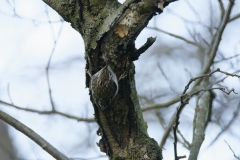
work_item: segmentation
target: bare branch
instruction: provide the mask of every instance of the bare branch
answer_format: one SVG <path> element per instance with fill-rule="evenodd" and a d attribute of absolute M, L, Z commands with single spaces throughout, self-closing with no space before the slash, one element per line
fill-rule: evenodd
<path fill-rule="evenodd" d="M 195 81 L 199 80 L 199 79 L 207 77 L 211 77 L 214 73 L 219 72 L 224 74 L 228 76 L 240 78 L 240 76 L 234 73 L 230 73 L 222 71 L 219 68 L 213 71 L 208 74 L 206 74 L 193 78 L 191 78 L 187 85 L 186 85 L 183 93 L 186 94 L 181 96 L 189 95 L 187 96 L 193 96 L 199 93 L 199 92 L 206 91 L 214 89 L 218 89 L 222 91 L 227 94 L 231 94 L 229 93 L 234 92 L 236 94 L 237 94 L 234 89 L 233 89 L 229 91 L 225 91 L 225 88 L 221 87 L 217 88 L 212 88 L 197 90 L 198 91 L 193 90 L 196 88 L 192 88 L 192 90 L 188 92 L 187 91 L 192 83 Z M 148 110 L 155 109 L 165 108 L 180 101 L 180 98 L 178 97 L 176 97 L 171 100 L 165 103 L 158 104 L 154 104 L 143 108 L 142 109 L 143 112 Z M 224 79 L 227 78 L 226 76 Z M 221 81 L 223 81 L 222 79 Z"/>
<path fill-rule="evenodd" d="M 223 127 L 221 132 L 219 133 L 218 134 L 215 138 L 210 144 L 208 147 L 209 147 L 215 143 L 220 136 L 224 133 L 225 133 L 225 130 L 226 132 L 235 121 L 239 115 L 240 107 L 240 102 L 239 100 L 238 106 L 236 111 L 234 111 L 232 119 L 228 122 L 228 124 Z"/>
<path fill-rule="evenodd" d="M 78 2 L 74 1 L 69 1 L 53 0 L 41 0 L 44 2 L 53 9 L 60 15 L 61 15 L 61 18 L 62 16 L 64 20 L 68 22 L 73 23 L 72 21 L 74 21 L 73 16 L 72 17 L 73 13 L 75 15 L 77 19 L 82 20 L 81 18 L 83 18 L 78 16 L 80 15 L 75 13 L 78 13 L 83 10 L 82 9 L 82 7 L 80 11 L 80 8 L 78 4 Z M 82 0 L 81 2 L 83 2 Z"/>
<path fill-rule="evenodd" d="M 10 93 L 10 86 L 8 82 L 7 88 L 7 92 L 9 99 L 11 103 L 12 105 L 13 103 Z"/>
<path fill-rule="evenodd" d="M 212 33 L 211 27 L 207 26 L 209 25 L 203 24 L 205 23 L 201 21 L 201 19 L 199 19 L 199 21 L 196 22 L 194 21 L 189 20 L 182 16 L 176 13 L 172 10 L 168 8 L 168 12 L 169 11 L 177 17 L 178 17 L 184 21 L 184 25 L 185 24 L 200 25 L 199 24 L 204 27 L 208 30 L 211 35 Z M 195 36 L 194 36 L 191 34 L 190 34 L 193 39 L 195 40 Z M 186 27 L 188 27 L 187 25 Z M 189 32 L 189 29 L 188 30 Z"/>
<path fill-rule="evenodd" d="M 240 160 L 240 157 L 237 157 L 235 153 L 231 147 L 227 142 L 228 141 L 225 141 L 229 148 L 232 152 L 233 154 L 236 159 Z"/>
<path fill-rule="evenodd" d="M 165 121 L 161 114 L 158 110 L 155 109 L 155 114 L 158 119 L 158 120 L 161 125 L 164 130 L 166 126 L 166 125 Z"/>
<path fill-rule="evenodd" d="M 19 131 L 27 136 L 40 146 L 43 149 L 55 158 L 59 160 L 71 160 L 68 158 L 55 148 L 49 143 L 31 129 L 26 126 L 25 125 L 14 118 L 0 110 L 0 119 L 1 119 Z"/>
<path fill-rule="evenodd" d="M 130 59 L 133 61 L 137 60 L 141 54 L 145 52 L 156 40 L 156 36 L 155 38 L 151 37 L 150 36 L 147 40 L 147 42 L 132 54 L 131 53 Z"/>
<path fill-rule="evenodd" d="M 0 100 L 0 104 L 1 103 L 5 105 L 13 107 L 17 109 L 29 112 L 36 113 L 44 115 L 48 115 L 55 114 L 60 115 L 64 117 L 65 117 L 79 121 L 88 122 L 95 122 L 95 120 L 94 119 L 82 118 L 81 118 L 71 115 L 61 112 L 57 111 L 58 110 L 45 111 L 41 111 L 33 109 L 28 108 L 24 108 L 17 106 L 13 104 L 8 103 Z"/>
<path fill-rule="evenodd" d="M 187 149 L 190 149 L 191 144 L 187 141 L 185 137 L 184 137 L 179 129 L 177 129 L 177 132 L 181 137 L 182 138 Z"/>
<path fill-rule="evenodd" d="M 230 57 L 224 58 L 220 59 L 222 60 L 214 61 L 214 63 L 219 63 L 223 61 L 229 60 L 237 57 L 240 56 L 240 54 L 236 54 L 236 55 Z"/>
<path fill-rule="evenodd" d="M 220 9 L 221 11 L 221 18 L 222 20 L 225 13 L 224 5 L 223 4 L 222 0 L 218 0 Z"/>
<path fill-rule="evenodd" d="M 184 156 L 178 156 L 177 153 L 177 140 L 178 142 L 177 138 L 177 134 L 178 126 L 180 122 L 179 121 L 179 117 L 182 109 L 178 107 L 177 110 L 176 118 L 175 125 L 173 127 L 174 141 L 174 152 L 175 160 L 180 160 L 178 159 L 186 158 L 185 154 Z"/>
<path fill-rule="evenodd" d="M 176 119 L 177 113 L 178 110 L 176 110 L 173 115 L 168 125 L 165 130 L 164 134 L 162 138 L 159 147 L 160 145 L 160 149 L 161 147 L 162 149 L 167 139 L 172 128 L 174 124 Z M 182 111 L 180 110 L 179 110 L 180 112 Z"/>
<path fill-rule="evenodd" d="M 166 129 L 166 124 L 164 119 L 159 111 L 160 110 L 155 109 L 155 111 L 156 117 L 157 117 L 159 122 L 164 130 Z M 179 133 L 183 140 L 183 142 L 178 139 L 178 143 L 180 143 L 186 148 L 189 150 L 190 148 L 190 144 L 189 143 L 184 137 L 181 133 L 180 130 L 177 130 L 178 134 Z M 173 139 L 175 138 L 171 135 L 168 136 Z"/>
<path fill-rule="evenodd" d="M 204 96 L 202 102 L 199 106 L 198 112 L 197 115 L 197 119 L 195 128 L 194 132 L 199 134 L 194 134 L 193 141 L 191 147 L 190 155 L 189 156 L 189 160 L 193 160 L 197 159 L 198 154 L 202 143 L 204 141 L 206 122 L 207 121 L 206 117 L 208 117 L 208 109 L 213 100 L 212 96 L 208 95 L 210 93 L 204 93 L 203 96 Z M 229 94 L 233 91 L 234 93 L 234 89 L 233 89 L 228 92 L 227 92 L 222 88 L 210 88 L 208 89 L 204 89 L 194 92 L 190 95 L 183 94 L 187 91 L 184 91 L 183 93 L 181 97 L 181 103 L 179 107 L 177 109 L 176 119 L 175 122 L 175 126 L 173 126 L 175 132 L 177 131 L 175 131 L 177 127 L 176 127 L 179 123 L 179 116 L 184 106 L 189 103 L 190 97 L 199 93 L 203 91 L 208 91 L 216 89 L 219 89 L 225 93 Z M 175 140 L 176 138 L 176 134 L 174 134 Z M 175 146 L 177 145 L 175 144 L 176 140 L 174 143 L 174 147 Z M 175 148 L 174 150 L 176 150 L 176 147 Z M 176 153 L 175 156 L 176 158 Z"/>
<path fill-rule="evenodd" d="M 159 62 L 158 61 L 157 65 L 162 74 L 166 80 L 170 88 L 173 93 L 177 94 L 177 93 L 170 83 L 170 81 L 162 68 Z"/>
<path fill-rule="evenodd" d="M 203 78 L 213 76 L 211 75 L 217 72 L 219 72 L 225 74 L 225 75 L 235 77 L 240 78 L 240 76 L 239 75 L 226 72 L 222 71 L 219 68 L 213 71 L 208 74 L 206 74 L 193 78 L 191 78 L 187 85 L 186 85 L 182 95 L 180 96 L 183 97 L 181 96 L 185 97 L 186 95 L 188 96 L 192 96 L 198 94 L 199 92 L 211 90 L 216 89 L 218 89 L 222 91 L 227 94 L 231 94 L 229 93 L 234 92 L 236 94 L 237 94 L 234 90 L 234 89 L 229 90 L 231 91 L 225 91 L 225 88 L 213 88 L 203 89 L 196 91 L 192 92 L 194 93 L 188 94 L 186 94 L 187 90 L 188 90 L 191 83 L 195 81 Z"/>
<path fill-rule="evenodd" d="M 224 16 L 222 21 L 216 33 L 213 38 L 210 46 L 212 47 L 210 48 L 208 48 L 207 55 L 209 55 L 208 61 L 205 65 L 201 73 L 201 75 L 206 74 L 209 70 L 209 69 L 213 63 L 213 61 L 216 55 L 218 47 L 220 43 L 222 36 L 224 30 L 228 22 L 231 11 L 233 7 L 235 1 L 233 0 L 228 1 L 230 2 Z M 195 83 L 193 88 L 195 88 L 200 83 L 201 79 L 200 79 Z"/>
<path fill-rule="evenodd" d="M 16 12 L 15 4 L 13 5 L 12 5 L 7 1 L 12 8 L 13 14 L 9 14 L 1 12 L 0 13 L 0 14 L 4 14 L 3 15 L 15 18 L 18 18 L 19 19 L 32 21 L 35 26 L 38 26 L 40 24 L 44 24 L 49 23 L 49 21 L 34 19 L 35 18 L 24 17 L 20 15 Z M 60 16 L 60 20 L 56 20 L 50 22 L 52 23 L 56 23 L 63 22 L 62 18 Z M 13 1 L 12 1 L 13 3 L 15 2 Z"/>
<path fill-rule="evenodd" d="M 214 99 L 214 95 L 210 92 L 205 92 L 202 94 L 197 96 L 197 103 L 195 111 L 195 113 L 193 121 L 193 138 L 190 151 L 189 160 L 193 160 L 197 159 L 200 148 L 204 140 L 205 134 L 205 129 L 209 120 L 209 115 L 211 111 L 213 99 Z M 204 88 L 210 85 L 209 79 L 205 79 L 202 84 Z"/>
<path fill-rule="evenodd" d="M 46 13 L 48 17 L 49 21 L 53 36 L 54 41 L 54 45 L 49 58 L 46 68 L 46 75 L 48 88 L 50 101 L 52 108 L 53 112 L 55 110 L 55 106 L 53 101 L 52 92 L 50 85 L 49 74 L 49 70 L 51 62 L 52 57 L 54 52 L 55 51 L 58 40 L 60 37 L 61 32 L 63 27 L 63 21 L 62 23 L 56 39 L 55 40 L 54 36 L 53 32 L 54 34 L 53 28 L 51 24 L 50 18 L 47 10 L 47 5 L 46 8 Z"/>
<path fill-rule="evenodd" d="M 189 1 L 189 0 L 184 1 L 187 2 L 187 3 L 189 7 L 197 18 L 200 23 L 201 21 L 201 16 L 199 14 Z"/>
<path fill-rule="evenodd" d="M 186 93 L 189 88 L 190 84 L 195 81 L 199 79 L 209 77 L 213 74 L 217 72 L 218 72 L 222 73 L 226 75 L 230 75 L 234 77 L 240 78 L 240 75 L 232 74 L 219 70 L 221 69 L 216 69 L 208 74 L 202 75 L 198 77 L 192 78 L 189 81 L 187 85 L 186 85 L 184 90 L 181 96 L 180 97 L 180 102 L 181 102 L 178 110 L 176 110 L 171 119 L 168 125 L 162 138 L 160 144 L 160 146 L 162 149 L 170 132 L 173 126 L 176 121 L 177 114 L 179 111 L 179 115 L 180 113 L 186 104 L 188 104 L 190 99 L 195 95 L 199 93 L 204 91 L 208 91 L 216 89 L 218 89 L 222 91 L 227 94 L 231 94 L 229 93 L 234 92 L 236 94 L 233 89 L 229 91 L 225 91 L 225 88 L 221 87 L 215 88 L 202 89 L 195 91 L 191 93 L 191 92 Z"/>
<path fill-rule="evenodd" d="M 191 44 L 201 49 L 201 50 L 205 50 L 203 46 L 202 45 L 198 43 L 187 39 L 181 36 L 173 34 L 163 30 L 156 27 L 148 27 L 150 26 L 146 27 L 146 28 L 154 30 L 159 31 L 173 37 L 184 41 L 189 44 Z"/>
<path fill-rule="evenodd" d="M 214 33 L 214 29 L 213 29 L 215 26 L 214 15 L 213 17 L 214 13 L 214 9 L 212 1 L 209 1 L 209 7 L 210 15 L 212 15 L 207 17 L 209 17 L 209 21 L 210 23 L 208 29 L 209 27 L 209 33 L 210 33 L 213 38 L 214 36 L 213 37 Z"/>
<path fill-rule="evenodd" d="M 240 18 L 240 13 L 238 14 L 237 14 L 233 16 L 229 19 L 229 23 L 239 18 Z"/>
<path fill-rule="evenodd" d="M 176 97 L 167 102 L 159 104 L 153 104 L 146 107 L 142 108 L 142 112 L 144 112 L 152 109 L 156 109 L 165 108 L 169 106 L 178 102 L 179 102 L 180 98 L 178 97 Z"/>

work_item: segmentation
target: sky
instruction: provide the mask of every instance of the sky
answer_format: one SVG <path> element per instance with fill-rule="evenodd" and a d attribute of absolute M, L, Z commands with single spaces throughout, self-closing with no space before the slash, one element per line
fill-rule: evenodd
<path fill-rule="evenodd" d="M 54 11 L 39 0 L 21 0 L 9 1 L 1 0 L 0 6 L 0 100 L 15 104 L 22 107 L 33 108 L 39 110 L 50 110 L 51 108 L 49 96 L 46 69 L 51 52 L 53 53 L 49 69 L 49 77 L 52 94 L 53 99 L 57 110 L 80 117 L 89 118 L 93 118 L 93 110 L 89 100 L 88 89 L 85 88 L 85 72 L 84 45 L 80 34 L 73 29 L 69 23 L 61 21 L 61 17 Z M 0 109 L 6 112 L 31 128 L 69 157 L 78 158 L 80 157 L 87 158 L 103 156 L 96 144 L 99 139 L 96 135 L 97 125 L 94 123 L 88 123 L 80 122 L 55 115 L 42 115 L 18 110 L 1 104 Z M 169 36 L 147 28 L 142 31 L 136 41 L 137 48 L 144 44 L 148 36 L 157 37 L 157 42 L 145 53 L 140 57 L 139 61 L 135 62 L 136 68 L 136 81 L 139 94 L 147 93 L 154 97 L 159 92 L 158 88 L 169 93 L 169 82 L 162 80 L 163 76 L 159 70 L 154 70 L 156 63 L 153 63 L 157 58 L 152 54 L 156 52 L 156 48 L 166 45 L 180 47 L 183 43 Z M 195 29 L 207 36 L 206 29 L 200 28 L 199 21 L 208 21 L 210 12 L 209 11 L 208 0 L 190 2 L 200 15 L 195 15 L 193 11 L 186 1 L 182 1 L 174 2 L 164 9 L 163 13 L 150 21 L 148 26 L 156 26 L 166 31 L 189 38 L 189 33 L 186 26 L 190 26 L 179 17 L 184 17 L 194 22 Z M 213 147 L 207 148 L 210 142 L 220 129 L 216 124 L 210 124 L 207 130 L 208 134 L 199 156 L 199 160 L 213 159 L 224 160 L 229 160 L 234 159 L 232 152 L 226 144 L 224 140 L 228 142 L 235 151 L 236 155 L 240 155 L 239 149 L 239 135 L 237 139 L 234 137 L 240 133 L 239 127 L 232 128 L 230 132 L 220 137 Z M 161 66 L 168 71 L 171 84 L 176 90 L 175 96 L 180 94 L 183 88 L 189 79 L 189 74 L 183 70 L 190 69 L 193 76 L 197 76 L 200 70 L 201 64 L 195 59 L 186 60 L 176 59 L 169 59 L 170 55 L 163 54 L 158 57 L 164 59 L 169 58 L 168 63 L 163 63 L 160 59 Z M 34 160 L 38 159 L 49 160 L 54 159 L 28 138 L 11 127 L 9 127 L 10 132 L 18 153 L 17 157 L 21 157 L 27 160 Z M 225 55 L 230 56 L 240 52 L 239 38 L 240 33 L 239 20 L 230 25 L 226 30 L 219 50 Z M 144 113 L 144 117 L 148 124 L 149 135 L 159 142 L 163 133 L 163 131 L 156 117 L 151 116 L 154 112 Z M 194 108 L 187 107 L 180 126 L 183 130 L 187 127 L 191 127 L 187 118 L 192 118 L 194 113 Z M 172 158 L 173 149 L 172 143 L 169 139 L 163 150 L 163 156 L 168 159 Z M 236 90 L 240 90 L 239 80 L 235 79 L 229 79 L 224 82 L 227 86 L 236 88 Z M 234 72 L 239 65 L 239 61 L 233 61 L 235 67 L 229 67 L 229 65 L 219 64 L 220 67 L 230 72 Z M 179 145 L 178 152 L 182 155 L 189 155 L 188 150 Z M 166 119 L 170 119 L 172 113 L 167 110 L 162 110 L 162 114 L 166 114 Z M 182 54 L 180 51 L 174 54 L 187 58 L 189 54 Z M 185 135 L 191 141 L 191 132 L 185 131 Z M 232 14 L 236 13 L 239 6 L 238 0 Z M 214 9 L 213 17 L 218 15 L 219 9 Z M 148 74 L 149 68 L 153 68 L 152 74 Z M 108 159 L 105 157 L 99 157 L 98 160 Z M 231 115 L 234 109 L 225 114 Z M 214 1 L 213 7 L 218 7 Z M 159 101 L 166 100 L 160 97 Z M 177 68 L 172 66 L 180 64 Z M 187 28 L 193 31 L 193 27 Z M 190 102 L 194 106 L 194 100 Z M 177 106 L 175 104 L 170 110 Z M 223 1 L 225 5 L 228 1 Z"/>

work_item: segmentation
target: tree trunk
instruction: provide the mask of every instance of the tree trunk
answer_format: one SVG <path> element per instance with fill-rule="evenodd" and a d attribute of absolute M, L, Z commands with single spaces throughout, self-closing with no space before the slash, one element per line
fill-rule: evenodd
<path fill-rule="evenodd" d="M 70 22 L 73 28 L 81 34 L 84 40 L 85 46 L 86 72 L 86 85 L 89 89 L 90 85 L 91 75 L 93 75 L 108 64 L 116 74 L 118 79 L 119 90 L 117 95 L 112 101 L 108 107 L 104 110 L 99 109 L 92 96 L 90 88 L 89 93 L 95 112 L 95 119 L 99 126 L 98 134 L 102 136 L 98 144 L 102 152 L 104 152 L 112 159 L 137 160 L 146 159 L 155 160 L 162 159 L 161 150 L 155 140 L 149 137 L 147 131 L 147 125 L 143 118 L 135 86 L 135 78 L 134 80 L 135 68 L 133 62 L 149 47 L 154 43 L 155 38 L 149 38 L 144 46 L 137 50 L 135 47 L 135 39 L 153 16 L 156 12 L 161 13 L 163 8 L 170 2 L 160 2 L 156 0 L 128 0 L 121 5 L 118 1 L 108 0 L 104 1 L 100 0 L 72 0 L 68 1 L 52 0 L 43 0 L 63 17 L 65 21 Z"/>

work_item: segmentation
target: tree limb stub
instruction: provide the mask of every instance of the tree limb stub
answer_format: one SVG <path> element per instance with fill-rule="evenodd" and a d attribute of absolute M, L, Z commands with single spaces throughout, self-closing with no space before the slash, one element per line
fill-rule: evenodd
<path fill-rule="evenodd" d="M 140 55 L 146 51 L 156 40 L 156 36 L 155 38 L 150 37 L 146 40 L 148 41 L 141 47 L 132 54 L 131 53 L 130 60 L 134 61 L 138 59 Z"/>

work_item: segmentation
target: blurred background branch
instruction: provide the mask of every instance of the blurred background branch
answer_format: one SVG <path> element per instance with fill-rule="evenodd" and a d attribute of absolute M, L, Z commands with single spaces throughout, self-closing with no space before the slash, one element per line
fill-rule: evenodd
<path fill-rule="evenodd" d="M 55 158 L 61 160 L 71 160 L 69 159 L 55 148 L 49 143 L 36 133 L 31 129 L 26 126 L 14 118 L 7 114 L 1 111 L 0 112 L 0 119 L 4 121 L 13 127 L 27 136 L 35 142 L 41 147 Z"/>

